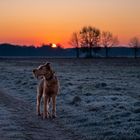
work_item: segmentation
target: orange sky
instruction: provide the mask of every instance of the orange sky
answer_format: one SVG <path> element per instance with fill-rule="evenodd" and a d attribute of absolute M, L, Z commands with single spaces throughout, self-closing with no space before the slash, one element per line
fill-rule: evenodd
<path fill-rule="evenodd" d="M 68 42 L 72 33 L 72 32 L 80 30 L 83 26 L 87 25 L 91 25 L 101 29 L 102 30 L 109 31 L 118 36 L 121 44 L 127 44 L 130 38 L 137 35 L 140 39 L 140 0 L 0 0 L 0 43 L 6 42 L 8 43 L 30 45 L 40 45 L 43 43 L 61 43 L 64 47 L 68 47 Z"/>

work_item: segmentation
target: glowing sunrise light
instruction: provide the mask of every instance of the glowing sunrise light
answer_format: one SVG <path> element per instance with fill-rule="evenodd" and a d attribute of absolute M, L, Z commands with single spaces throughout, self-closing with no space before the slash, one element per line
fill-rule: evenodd
<path fill-rule="evenodd" d="M 52 44 L 52 48 L 57 48 L 57 45 L 56 44 Z"/>
<path fill-rule="evenodd" d="M 140 39 L 140 0 L 0 0 L 0 43 L 9 43 L 21 45 L 29 45 L 40 46 L 41 42 L 46 42 L 47 37 L 47 43 L 52 43 L 50 42 L 57 43 L 50 46 L 53 48 L 59 47 L 59 42 L 64 48 L 73 47 L 73 46 L 69 44 L 72 32 L 79 32 L 83 26 L 92 26 L 98 28 L 102 31 L 107 31 L 111 32 L 114 36 L 118 36 L 120 45 L 125 45 L 129 44 L 130 39 L 136 36 Z"/>

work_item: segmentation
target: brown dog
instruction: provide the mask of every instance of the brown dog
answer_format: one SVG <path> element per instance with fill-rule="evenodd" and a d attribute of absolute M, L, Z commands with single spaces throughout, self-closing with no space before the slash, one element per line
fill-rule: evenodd
<path fill-rule="evenodd" d="M 49 104 L 52 98 L 52 117 L 56 117 L 56 97 L 58 93 L 59 87 L 58 79 L 57 78 L 55 74 L 50 65 L 50 63 L 46 63 L 46 64 L 40 66 L 36 69 L 33 70 L 34 77 L 35 76 L 38 80 L 38 78 L 41 78 L 41 81 L 37 88 L 37 114 L 40 115 L 41 115 L 40 108 L 40 104 L 42 96 L 43 96 L 43 101 L 44 105 L 43 112 L 43 118 L 48 118 L 49 116 Z"/>

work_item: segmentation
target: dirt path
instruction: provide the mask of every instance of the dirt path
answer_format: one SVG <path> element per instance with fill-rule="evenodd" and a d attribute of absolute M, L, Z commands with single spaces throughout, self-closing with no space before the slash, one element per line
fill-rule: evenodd
<path fill-rule="evenodd" d="M 41 120 L 43 119 L 37 117 L 35 114 L 33 107 L 28 103 L 21 100 L 13 97 L 1 91 L 0 92 L 0 106 L 2 111 L 0 113 L 0 135 L 3 140 L 8 140 L 8 139 L 12 140 L 17 139 L 24 140 L 76 140 L 81 139 L 80 137 L 75 135 L 71 132 L 59 125 L 59 120 L 58 118 L 54 120 Z"/>

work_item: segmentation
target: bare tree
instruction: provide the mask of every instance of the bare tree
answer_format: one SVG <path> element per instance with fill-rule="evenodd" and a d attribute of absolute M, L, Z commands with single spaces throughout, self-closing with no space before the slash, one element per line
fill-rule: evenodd
<path fill-rule="evenodd" d="M 69 43 L 71 45 L 76 48 L 76 54 L 77 58 L 79 58 L 79 54 L 80 40 L 79 33 L 78 32 L 74 32 L 71 37 L 71 39 Z"/>
<path fill-rule="evenodd" d="M 117 37 L 114 37 L 112 33 L 107 31 L 103 31 L 102 34 L 101 39 L 101 43 L 104 48 L 105 48 L 106 52 L 106 59 L 108 56 L 108 49 L 114 46 L 115 44 L 116 46 L 119 42 Z"/>
<path fill-rule="evenodd" d="M 92 57 L 92 51 L 94 47 L 97 47 L 100 41 L 100 30 L 94 27 L 88 26 L 86 26 L 82 28 L 80 32 L 80 39 L 81 47 L 87 48 L 86 49 L 89 53 L 89 57 Z"/>
<path fill-rule="evenodd" d="M 137 58 L 137 51 L 140 46 L 140 42 L 138 37 L 134 37 L 131 39 L 130 40 L 129 46 L 133 48 L 134 50 L 134 58 Z"/>

